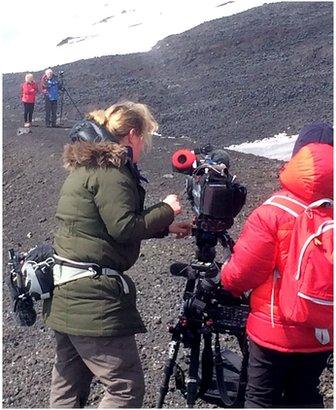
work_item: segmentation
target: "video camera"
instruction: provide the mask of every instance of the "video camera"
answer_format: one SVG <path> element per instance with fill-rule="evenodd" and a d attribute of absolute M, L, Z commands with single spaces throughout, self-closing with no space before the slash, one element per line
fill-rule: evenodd
<path fill-rule="evenodd" d="M 64 78 L 64 71 L 62 70 L 58 72 L 58 87 L 62 94 L 63 95 L 64 91 L 65 93 Z"/>
<path fill-rule="evenodd" d="M 214 150 L 210 144 L 194 150 L 180 149 L 172 155 L 172 166 L 175 171 L 187 174 L 186 185 L 187 196 L 192 206 L 195 216 L 192 233 L 196 240 L 197 249 L 195 257 L 189 264 L 180 262 L 173 263 L 170 268 L 170 273 L 187 279 L 177 322 L 168 329 L 172 336 L 168 352 L 168 358 L 164 370 L 164 376 L 157 403 L 158 408 L 162 407 L 169 388 L 170 377 L 174 375 L 176 387 L 186 399 L 188 407 L 192 407 L 198 397 L 208 402 L 227 407 L 243 406 L 247 374 L 247 342 L 245 329 L 249 308 L 248 302 L 245 297 L 236 298 L 222 288 L 220 280 L 221 264 L 215 261 L 216 253 L 215 248 L 219 239 L 223 248 L 233 251 L 234 242 L 226 230 L 233 226 L 234 218 L 240 211 L 245 203 L 247 191 L 245 187 L 236 181 L 236 177 L 230 174 L 230 157 L 224 150 Z M 236 337 L 242 356 L 228 349 L 220 349 L 220 334 L 229 334 Z M 178 361 L 178 353 L 181 342 L 185 348 L 190 349 L 190 359 L 187 378 Z M 199 359 L 203 339 L 202 360 Z M 215 335 L 214 347 L 211 339 Z"/>
<path fill-rule="evenodd" d="M 230 165 L 230 158 L 226 151 L 214 148 L 209 144 L 191 151 L 186 149 L 182 149 L 175 152 L 172 157 L 172 165 L 174 171 L 180 172 L 188 175 L 186 182 L 186 192 L 196 217 L 196 225 L 201 228 L 207 231 L 220 232 L 228 229 L 232 227 L 234 219 L 238 214 L 245 203 L 247 193 L 246 188 L 236 181 L 236 176 L 231 175 L 229 171 Z"/>
<path fill-rule="evenodd" d="M 234 244 L 233 241 L 227 233 L 227 230 L 232 227 L 234 220 L 244 205 L 246 200 L 247 191 L 245 187 L 236 181 L 236 176 L 229 173 L 230 163 L 230 157 L 226 151 L 219 149 L 215 149 L 209 144 L 193 150 L 181 149 L 175 152 L 172 156 L 172 166 L 174 171 L 187 174 L 186 183 L 186 190 L 187 196 L 191 204 L 195 215 L 192 235 L 195 236 L 197 245 L 196 258 L 203 262 L 212 262 L 215 257 L 215 247 L 219 239 L 224 248 L 229 248 L 231 252 Z"/>

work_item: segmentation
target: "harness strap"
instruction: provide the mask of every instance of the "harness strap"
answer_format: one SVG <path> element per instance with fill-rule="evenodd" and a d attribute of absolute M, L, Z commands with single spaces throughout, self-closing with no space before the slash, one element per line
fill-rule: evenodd
<path fill-rule="evenodd" d="M 92 263 L 79 262 L 70 260 L 59 256 L 60 255 L 54 255 L 55 261 L 56 262 L 53 268 L 54 285 L 59 285 L 75 280 L 82 278 L 98 276 L 103 275 L 111 277 L 115 277 L 119 278 L 123 288 L 124 294 L 129 294 L 129 287 L 125 279 L 121 273 L 113 269 L 109 268 L 103 268 L 96 264 Z"/>
<path fill-rule="evenodd" d="M 102 274 L 108 276 L 114 277 L 118 277 L 120 279 L 123 286 L 123 289 L 125 294 L 129 294 L 129 287 L 123 275 L 116 271 L 112 269 L 108 268 L 103 268 L 102 270 Z"/>
<path fill-rule="evenodd" d="M 94 263 L 82 262 L 74 261 L 58 255 L 54 254 L 53 256 L 56 264 L 64 266 L 79 268 L 84 269 L 88 269 L 92 268 L 93 269 L 98 273 L 100 274 L 101 269 L 100 265 Z"/>

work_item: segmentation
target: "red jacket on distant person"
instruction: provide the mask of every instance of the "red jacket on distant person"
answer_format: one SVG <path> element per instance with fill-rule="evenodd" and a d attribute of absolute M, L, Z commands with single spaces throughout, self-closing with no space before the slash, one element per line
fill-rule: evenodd
<path fill-rule="evenodd" d="M 279 291 L 278 281 L 275 282 L 273 300 L 275 305 L 271 306 L 274 275 L 275 267 L 281 273 L 284 268 L 289 250 L 290 240 L 295 218 L 286 211 L 268 204 L 262 204 L 249 217 L 235 246 L 234 251 L 228 263 L 222 266 L 221 279 L 224 288 L 237 296 L 251 289 L 251 310 L 247 323 L 247 333 L 251 340 L 261 346 L 281 352 L 300 352 L 307 353 L 329 351 L 333 350 L 333 329 L 328 330 L 332 340 L 324 346 L 316 339 L 314 329 L 286 322 L 279 311 L 278 303 Z M 333 147 L 327 144 L 311 143 L 299 150 L 285 166 L 280 174 L 280 182 L 283 189 L 276 194 L 286 195 L 307 204 L 323 198 L 333 198 Z M 271 309 L 274 316 L 274 327 L 271 321 Z"/>
<path fill-rule="evenodd" d="M 21 86 L 21 100 L 26 103 L 35 103 L 36 96 L 38 92 L 38 88 L 37 84 L 33 81 L 34 82 L 24 82 Z"/>

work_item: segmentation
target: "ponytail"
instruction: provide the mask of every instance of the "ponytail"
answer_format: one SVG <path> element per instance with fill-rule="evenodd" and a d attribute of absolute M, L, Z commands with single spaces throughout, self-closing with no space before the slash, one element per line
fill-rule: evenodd
<path fill-rule="evenodd" d="M 93 111 L 87 115 L 87 119 L 95 121 L 98 125 L 103 126 L 112 134 L 120 140 L 133 129 L 143 138 L 146 147 L 149 149 L 151 145 L 152 135 L 157 129 L 158 125 L 149 109 L 145 104 L 137 103 L 129 101 L 118 103 L 111 106 L 105 110 L 97 110 Z"/>

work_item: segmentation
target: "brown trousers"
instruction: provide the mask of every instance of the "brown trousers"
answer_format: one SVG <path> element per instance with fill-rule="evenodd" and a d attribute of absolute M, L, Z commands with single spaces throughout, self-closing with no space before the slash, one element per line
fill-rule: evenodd
<path fill-rule="evenodd" d="M 105 386 L 105 393 L 99 407 L 104 408 L 141 408 L 145 391 L 143 372 L 134 336 L 122 337 L 97 337 L 77 336 L 55 332 L 56 342 L 56 356 L 52 374 L 50 408 L 84 408 L 89 395 L 92 378 L 96 376 Z"/>

